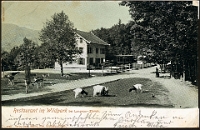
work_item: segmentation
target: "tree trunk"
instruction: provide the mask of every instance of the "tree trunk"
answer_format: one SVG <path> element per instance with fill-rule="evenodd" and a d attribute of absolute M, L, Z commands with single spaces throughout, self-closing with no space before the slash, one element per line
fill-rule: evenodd
<path fill-rule="evenodd" d="M 192 67 L 191 66 L 191 61 L 189 59 L 187 62 L 187 70 L 186 68 L 187 72 L 185 75 L 185 80 L 187 81 L 191 81 L 191 73 L 192 75 L 191 70 Z"/>
<path fill-rule="evenodd" d="M 185 67 L 185 81 L 188 81 L 189 79 L 189 65 L 187 64 L 189 64 L 187 60 Z"/>
<path fill-rule="evenodd" d="M 163 70 L 165 74 L 166 72 L 166 64 L 163 64 Z"/>
<path fill-rule="evenodd" d="M 2 78 L 4 78 L 4 66 L 2 69 Z"/>
<path fill-rule="evenodd" d="M 63 71 L 63 63 L 64 62 L 60 61 L 61 73 L 62 78 L 64 74 Z"/>
<path fill-rule="evenodd" d="M 25 67 L 25 78 L 27 81 L 26 89 L 26 93 L 28 93 L 28 87 L 31 82 L 31 76 L 30 78 L 31 72 L 30 71 L 30 67 L 31 66 L 27 65 Z"/>
<path fill-rule="evenodd" d="M 161 74 L 163 69 L 163 64 L 159 64 L 160 68 L 159 69 L 161 70 Z"/>

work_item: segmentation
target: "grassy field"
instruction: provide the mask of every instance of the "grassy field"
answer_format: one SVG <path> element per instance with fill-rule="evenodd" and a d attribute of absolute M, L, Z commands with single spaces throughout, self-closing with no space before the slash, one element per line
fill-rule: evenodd
<path fill-rule="evenodd" d="M 29 93 L 34 92 L 41 91 L 45 91 L 48 89 L 44 87 L 47 86 L 59 83 L 65 83 L 70 81 L 71 80 L 75 80 L 84 78 L 88 78 L 89 77 L 88 74 L 84 73 L 80 73 L 82 74 L 70 74 L 69 76 L 61 77 L 61 75 L 59 74 L 50 74 L 49 77 L 44 78 L 44 81 L 42 85 L 43 86 L 38 89 L 36 84 L 32 85 L 32 83 L 29 88 Z M 21 93 L 25 93 L 25 89 L 24 80 L 25 77 L 23 73 L 20 73 L 16 75 L 14 81 L 14 85 L 10 85 L 7 78 L 1 78 L 1 94 L 3 95 L 7 95 Z M 40 73 L 32 73 L 32 75 L 37 74 L 38 77 L 42 76 L 42 74 Z M 33 78 L 35 77 L 33 76 L 31 76 L 31 80 L 33 84 L 34 81 Z"/>
<path fill-rule="evenodd" d="M 60 74 L 50 74 L 49 77 L 44 78 L 44 81 L 42 85 L 43 86 L 38 89 L 36 84 L 32 85 L 32 83 L 29 88 L 29 93 L 41 91 L 47 91 L 48 89 L 44 87 L 47 86 L 59 83 L 66 83 L 72 80 L 76 80 L 80 79 L 89 78 L 89 74 L 87 73 L 72 73 L 63 77 L 62 78 Z M 14 85 L 10 85 L 7 78 L 1 78 L 1 94 L 4 95 L 9 95 L 21 93 L 26 93 L 25 88 L 24 81 L 25 77 L 24 73 L 20 73 L 16 75 L 14 81 Z M 37 75 L 37 77 L 41 77 L 43 73 L 31 73 L 31 75 Z M 102 74 L 100 73 L 93 73 L 92 75 L 98 76 L 102 76 Z M 33 84 L 34 81 L 34 76 L 31 76 L 31 80 Z M 106 75 L 107 74 L 103 75 L 106 76 Z"/>
<path fill-rule="evenodd" d="M 48 105 L 69 106 L 112 106 L 133 107 L 174 107 L 171 103 L 168 98 L 168 92 L 166 88 L 156 82 L 152 82 L 150 79 L 140 78 L 131 78 L 127 79 L 123 79 L 116 81 L 108 83 L 102 84 L 103 85 L 109 87 L 109 95 L 107 96 L 100 96 L 94 97 L 92 96 L 93 92 L 93 90 L 92 86 L 89 86 L 84 89 L 89 93 L 87 96 L 81 97 L 81 96 L 75 99 L 74 96 L 74 92 L 71 90 L 66 91 L 62 92 L 45 95 L 40 96 L 35 98 L 25 99 L 21 99 L 14 101 L 12 101 L 2 102 L 2 105 L 6 105 L 10 106 L 15 105 Z M 143 92 L 141 93 L 137 93 L 133 91 L 131 92 L 128 91 L 131 86 L 136 83 L 140 83 L 144 85 L 143 88 Z M 152 97 L 152 94 L 155 94 L 155 97 Z"/>

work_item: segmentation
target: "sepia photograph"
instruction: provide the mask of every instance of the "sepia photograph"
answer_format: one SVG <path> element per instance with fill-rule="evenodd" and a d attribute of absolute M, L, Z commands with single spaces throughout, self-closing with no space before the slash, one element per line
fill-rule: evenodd
<path fill-rule="evenodd" d="M 133 128 L 138 127 L 152 128 L 175 127 L 199 127 L 198 88 L 198 34 L 199 12 L 199 1 L 186 1 L 181 1 L 1 1 L 1 89 L 2 127 L 7 128 L 75 128 L 84 127 Z"/>

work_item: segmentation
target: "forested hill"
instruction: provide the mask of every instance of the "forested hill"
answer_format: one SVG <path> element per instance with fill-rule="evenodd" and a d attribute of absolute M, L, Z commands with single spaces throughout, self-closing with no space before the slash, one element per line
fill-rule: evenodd
<path fill-rule="evenodd" d="M 30 39 L 36 43 L 40 45 L 41 43 L 38 38 L 39 38 L 39 30 L 34 30 L 23 27 L 20 27 L 14 24 L 2 23 L 2 38 L 1 42 L 2 50 L 9 51 L 15 46 L 19 46 L 19 45 L 23 44 L 23 40 L 25 37 L 29 39 Z"/>

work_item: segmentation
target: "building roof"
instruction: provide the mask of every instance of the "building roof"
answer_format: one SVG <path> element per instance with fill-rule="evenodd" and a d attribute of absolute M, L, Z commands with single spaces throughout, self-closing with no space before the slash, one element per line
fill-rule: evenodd
<path fill-rule="evenodd" d="M 76 33 L 81 36 L 86 40 L 90 42 L 91 43 L 93 43 L 105 45 L 110 45 L 95 35 L 91 32 L 85 32 L 78 30 L 77 29 Z"/>

